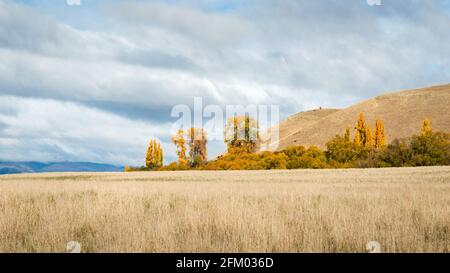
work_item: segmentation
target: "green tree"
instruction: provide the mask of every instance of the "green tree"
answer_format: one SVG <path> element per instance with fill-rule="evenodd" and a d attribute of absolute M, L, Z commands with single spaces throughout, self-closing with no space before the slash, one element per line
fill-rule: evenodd
<path fill-rule="evenodd" d="M 344 135 L 344 137 L 337 135 L 326 144 L 327 148 L 326 154 L 329 161 L 331 162 L 335 162 L 340 164 L 344 164 L 349 163 L 353 161 L 358 158 L 360 151 L 359 147 L 356 143 L 349 141 L 351 140 Z"/>
<path fill-rule="evenodd" d="M 302 152 L 303 149 L 300 149 L 301 153 L 297 154 L 292 154 L 288 157 L 287 161 L 287 165 L 286 165 L 288 169 L 298 169 L 311 168 L 318 169 L 327 167 L 327 161 L 325 153 L 316 146 L 312 146 Z"/>
<path fill-rule="evenodd" d="M 410 144 L 412 156 L 411 161 L 411 166 L 427 166 L 446 165 L 450 165 L 450 134 L 441 132 L 435 132 L 427 131 L 426 134 L 418 136 L 413 136 Z"/>
<path fill-rule="evenodd" d="M 345 131 L 344 138 L 344 139 L 346 142 L 350 142 L 350 128 L 347 127 Z"/>

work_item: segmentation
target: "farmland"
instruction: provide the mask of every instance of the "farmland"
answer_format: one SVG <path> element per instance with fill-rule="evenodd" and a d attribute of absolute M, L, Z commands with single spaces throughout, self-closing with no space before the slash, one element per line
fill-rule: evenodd
<path fill-rule="evenodd" d="M 74 240 L 81 243 L 83 252 L 366 252 L 366 242 L 379 241 L 384 252 L 450 252 L 450 167 L 426 167 L 417 168 L 322 170 L 142 172 L 124 173 L 65 173 L 8 175 L 0 176 L 0 252 L 64 252 L 67 242 Z"/>

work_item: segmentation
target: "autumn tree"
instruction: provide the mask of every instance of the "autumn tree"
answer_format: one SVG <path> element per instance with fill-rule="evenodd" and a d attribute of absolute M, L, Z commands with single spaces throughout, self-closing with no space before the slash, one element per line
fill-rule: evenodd
<path fill-rule="evenodd" d="M 368 125 L 366 125 L 365 134 L 365 140 L 364 147 L 368 149 L 371 149 L 373 146 L 373 140 L 370 126 Z"/>
<path fill-rule="evenodd" d="M 376 127 L 375 131 L 374 142 L 374 146 L 377 150 L 386 146 L 386 139 L 384 125 L 380 119 L 377 119 L 376 122 L 375 127 Z"/>
<path fill-rule="evenodd" d="M 355 137 L 354 136 L 354 141 L 355 145 L 359 147 L 360 145 L 361 147 L 361 136 L 359 130 L 356 130 Z"/>
<path fill-rule="evenodd" d="M 178 156 L 178 162 L 180 165 L 184 165 L 188 162 L 186 154 L 186 142 L 184 132 L 181 128 L 172 138 L 172 142 L 175 144 L 176 148 L 176 152 Z"/>
<path fill-rule="evenodd" d="M 225 131 L 225 142 L 227 145 L 229 153 L 234 153 L 245 152 L 250 153 L 255 152 L 257 144 L 259 137 L 259 126 L 257 120 L 252 118 L 247 114 L 244 116 L 235 116 L 227 120 Z"/>
<path fill-rule="evenodd" d="M 344 139 L 346 142 L 350 142 L 350 128 L 347 127 L 345 131 L 344 138 Z"/>
<path fill-rule="evenodd" d="M 159 167 L 163 166 L 163 151 L 161 146 L 159 142 L 158 141 L 156 151 L 157 167 Z"/>
<path fill-rule="evenodd" d="M 374 145 L 375 139 L 372 135 L 372 131 L 369 125 L 365 122 L 365 118 L 363 114 L 364 113 L 360 113 L 358 121 L 355 128 L 356 132 L 355 134 L 354 143 L 358 146 L 360 146 L 369 149 L 373 147 Z M 381 130 L 379 133 L 381 134 Z M 384 128 L 383 131 L 384 133 Z"/>
<path fill-rule="evenodd" d="M 191 128 L 188 133 L 189 158 L 189 163 L 192 167 L 196 167 L 201 165 L 207 161 L 207 146 L 206 148 L 207 141 L 206 131 L 202 128 L 201 129 L 197 128 Z"/>
<path fill-rule="evenodd" d="M 430 120 L 426 117 L 425 117 L 422 123 L 421 134 L 423 136 L 425 136 L 431 133 L 432 132 L 431 128 L 431 124 Z"/>
<path fill-rule="evenodd" d="M 356 132 L 354 142 L 359 146 L 366 146 L 366 139 L 367 127 L 363 113 L 360 113 L 359 118 L 357 124 L 355 128 Z"/>
<path fill-rule="evenodd" d="M 350 129 L 347 127 L 344 136 L 337 135 L 332 139 L 326 143 L 327 148 L 326 155 L 332 165 L 343 167 L 345 163 L 346 164 L 351 162 L 359 156 L 360 148 L 355 142 L 350 141 Z"/>
<path fill-rule="evenodd" d="M 147 151 L 146 160 L 146 166 L 151 169 L 161 167 L 163 164 L 163 152 L 159 142 L 155 140 L 151 140 Z"/>

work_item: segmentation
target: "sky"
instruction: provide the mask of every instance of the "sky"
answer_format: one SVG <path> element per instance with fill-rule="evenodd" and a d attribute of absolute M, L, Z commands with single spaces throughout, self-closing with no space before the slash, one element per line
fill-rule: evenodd
<path fill-rule="evenodd" d="M 368 5 L 378 1 L 356 0 L 246 0 L 169 0 L 165 1 L 73 0 L 24 0 L 20 1 L 0 0 L 0 161 L 86 161 L 126 165 L 143 165 L 148 141 L 153 138 L 160 140 L 166 154 L 165 163 L 176 160 L 175 150 L 170 138 L 175 119 L 169 114 L 175 105 L 192 105 L 195 97 L 201 97 L 206 105 L 279 105 L 281 119 L 295 113 L 320 107 L 342 108 L 385 92 L 450 83 L 450 5 L 448 0 L 381 0 L 379 5 Z M 211 141 L 208 146 L 210 157 L 222 153 L 226 146 L 219 141 Z"/>

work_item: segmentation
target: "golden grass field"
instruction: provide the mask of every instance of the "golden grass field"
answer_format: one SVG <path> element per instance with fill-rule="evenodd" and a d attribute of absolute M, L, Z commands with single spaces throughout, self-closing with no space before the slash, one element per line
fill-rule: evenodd
<path fill-rule="evenodd" d="M 92 173 L 13 175 L 0 176 L 0 252 L 64 252 L 68 241 L 75 240 L 81 242 L 83 252 L 366 252 L 366 242 L 374 240 L 380 242 L 384 252 L 450 252 L 450 167 L 431 167 L 425 168 L 274 171 L 253 171 L 109 173 L 98 174 Z"/>

